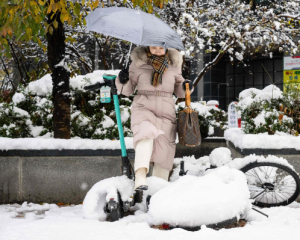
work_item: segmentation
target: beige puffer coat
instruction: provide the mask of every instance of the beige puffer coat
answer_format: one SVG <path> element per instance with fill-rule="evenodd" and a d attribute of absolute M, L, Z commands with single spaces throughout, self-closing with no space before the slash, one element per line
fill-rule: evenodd
<path fill-rule="evenodd" d="M 142 139 L 149 138 L 154 139 L 153 151 L 152 153 L 151 162 L 155 162 L 165 169 L 171 170 L 174 160 L 176 144 L 175 145 L 176 132 L 177 128 L 174 99 L 171 97 L 148 95 L 136 95 L 134 98 L 131 109 L 131 129 L 134 135 L 133 140 L 133 145 L 136 149 L 137 142 Z M 178 98 L 185 98 L 185 92 L 182 87 L 182 83 L 185 79 L 183 78 L 181 73 L 182 57 L 179 51 L 175 49 L 168 49 L 171 63 L 168 69 L 164 74 L 162 78 L 162 84 L 156 87 L 151 85 L 151 80 L 153 72 L 153 67 L 149 64 L 145 50 L 143 47 L 136 47 L 131 54 L 131 58 L 132 62 L 129 67 L 129 81 L 124 86 L 120 82 L 118 77 L 116 80 L 116 87 L 120 93 L 123 86 L 122 94 L 128 96 L 134 93 L 136 86 L 138 91 L 144 90 L 151 91 L 162 91 L 173 94 L 173 91 Z"/>

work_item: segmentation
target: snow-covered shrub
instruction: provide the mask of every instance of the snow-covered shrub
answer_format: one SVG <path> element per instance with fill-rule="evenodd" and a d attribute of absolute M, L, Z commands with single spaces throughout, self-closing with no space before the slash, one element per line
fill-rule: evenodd
<path fill-rule="evenodd" d="M 100 98 L 99 91 L 95 92 L 88 92 L 83 89 L 84 85 L 93 84 L 97 81 L 101 81 L 102 76 L 104 72 L 112 74 L 118 74 L 118 71 L 96 71 L 86 75 L 78 75 L 70 79 L 71 117 L 71 136 L 75 137 L 95 139 L 119 139 L 118 127 L 113 101 L 110 103 L 101 103 Z M 22 137 L 35 137 L 40 136 L 49 137 L 53 136 L 52 117 L 53 108 L 52 95 L 52 82 L 51 75 L 47 74 L 39 80 L 32 82 L 25 88 L 18 88 L 13 98 L 11 108 L 16 107 L 21 110 L 27 112 L 28 116 L 27 126 L 29 130 L 22 132 Z M 227 118 L 225 112 L 215 107 L 207 107 L 198 102 L 191 102 L 191 108 L 198 112 L 201 133 L 203 138 L 213 134 L 214 127 L 220 127 L 224 129 L 227 125 Z M 122 96 L 119 98 L 121 118 L 125 137 L 131 137 L 132 135 L 130 118 L 131 114 L 132 97 L 126 98 Z M 2 116 L 8 119 L 1 126 L 6 125 L 5 131 L 0 132 L 0 137 L 18 137 L 18 135 L 7 135 L 7 126 L 13 125 L 15 120 L 6 115 Z M 185 103 L 179 103 L 176 107 L 176 114 L 184 108 Z"/>
<path fill-rule="evenodd" d="M 72 108 L 71 111 L 71 131 L 72 137 L 78 136 L 82 138 L 103 139 L 119 139 L 119 136 L 116 117 L 113 102 L 104 104 L 100 102 L 100 96 L 98 92 L 87 92 L 77 86 L 74 90 L 71 86 L 71 94 L 72 98 L 71 103 Z M 121 116 L 124 132 L 125 137 L 133 135 L 130 129 L 130 111 L 131 101 L 129 98 L 119 99 Z"/>
<path fill-rule="evenodd" d="M 297 136 L 299 134 L 300 108 L 300 103 L 299 99 L 300 95 L 299 91 L 295 88 L 289 88 L 284 94 L 279 88 L 274 85 L 270 85 L 262 90 L 255 89 L 253 88 L 244 90 L 240 93 L 239 100 L 237 107 L 241 111 L 241 115 L 243 122 L 243 131 L 247 134 L 267 133 L 270 135 L 285 133 Z"/>
<path fill-rule="evenodd" d="M 30 119 L 30 115 L 25 111 L 15 106 L 14 103 L 0 103 L 0 136 L 2 137 L 17 138 L 32 137 L 31 133 L 30 126 L 32 123 Z"/>
<path fill-rule="evenodd" d="M 212 135 L 214 133 L 214 129 L 215 127 L 219 127 L 224 130 L 227 128 L 227 113 L 224 111 L 216 107 L 210 106 L 205 106 L 199 102 L 191 102 L 191 106 L 190 106 L 193 110 L 198 112 L 198 116 L 201 134 L 202 138 L 206 138 L 208 135 Z M 178 118 L 178 112 L 179 112 L 183 110 L 185 106 L 185 102 L 179 102 L 176 107 L 176 112 Z"/>

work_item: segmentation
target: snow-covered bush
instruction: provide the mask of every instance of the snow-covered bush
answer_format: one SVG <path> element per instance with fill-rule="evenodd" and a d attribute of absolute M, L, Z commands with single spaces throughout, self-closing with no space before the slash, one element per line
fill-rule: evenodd
<path fill-rule="evenodd" d="M 71 136 L 75 137 L 95 139 L 119 139 L 117 121 L 113 103 L 108 103 L 104 104 L 100 102 L 100 97 L 99 92 L 88 92 L 83 89 L 84 85 L 92 84 L 102 79 L 102 75 L 104 72 L 117 75 L 118 71 L 96 71 L 86 75 L 78 75 L 70 79 L 71 118 Z M 29 129 L 25 131 L 21 131 L 20 135 L 16 134 L 8 134 L 8 126 L 13 127 L 16 122 L 20 121 L 10 115 L 2 113 L 6 110 L 1 107 L 1 114 L 0 118 L 2 129 L 0 133 L 0 137 L 35 137 L 40 136 L 49 137 L 53 137 L 52 115 L 53 111 L 52 92 L 52 84 L 51 75 L 47 74 L 39 80 L 32 82 L 25 88 L 19 88 L 13 97 L 12 101 L 9 105 L 11 109 L 18 109 L 23 112 L 23 123 L 17 126 Z M 214 127 L 220 127 L 224 129 L 227 124 L 227 118 L 225 112 L 215 107 L 207 107 L 198 102 L 192 102 L 191 107 L 198 112 L 201 133 L 203 138 L 214 133 Z M 125 137 L 131 137 L 132 135 L 130 118 L 131 112 L 132 97 L 126 98 L 122 96 L 119 98 L 121 117 Z M 179 103 L 176 107 L 176 114 L 184 108 L 185 103 Z"/>
<path fill-rule="evenodd" d="M 52 86 L 51 76 L 49 74 L 36 81 L 32 82 L 25 88 L 19 87 L 12 99 L 12 103 L 1 103 L 0 116 L 0 137 L 22 138 L 42 136 L 47 137 L 53 137 L 53 122 L 52 124 L 53 105 L 51 92 Z M 84 85 L 93 84 L 95 80 L 99 81 L 104 71 L 96 71 L 85 76 L 79 75 L 71 79 L 70 89 L 71 105 L 71 136 L 74 137 L 98 139 L 119 139 L 116 116 L 113 103 L 105 104 L 100 102 L 99 92 L 88 92 L 83 89 Z M 124 137 L 133 136 L 130 127 L 130 109 L 132 101 L 128 98 L 119 98 L 120 106 L 121 118 L 124 128 Z"/>
<path fill-rule="evenodd" d="M 30 127 L 31 123 L 30 116 L 27 112 L 17 107 L 12 103 L 0 103 L 0 136 L 3 137 L 15 138 L 32 137 Z"/>
<path fill-rule="evenodd" d="M 270 135 L 286 133 L 292 135 L 299 136 L 300 112 L 300 100 L 299 102 L 300 92 L 296 88 L 290 87 L 283 93 L 279 88 L 274 85 L 270 85 L 262 90 L 260 90 L 253 88 L 247 89 L 241 92 L 239 97 L 239 101 L 237 106 L 240 111 L 241 109 L 241 115 L 243 122 L 243 131 L 247 134 L 267 133 Z"/>

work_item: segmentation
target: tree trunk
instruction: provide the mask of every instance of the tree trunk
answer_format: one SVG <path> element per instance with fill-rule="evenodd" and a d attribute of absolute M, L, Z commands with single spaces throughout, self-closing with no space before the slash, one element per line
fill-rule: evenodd
<path fill-rule="evenodd" d="M 48 18 L 47 23 L 51 25 L 53 29 L 53 33 L 47 32 L 48 50 L 48 61 L 49 67 L 52 73 L 51 74 L 53 84 L 52 99 L 54 107 L 53 112 L 53 122 L 54 138 L 70 139 L 71 136 L 70 131 L 70 96 L 69 94 L 70 90 L 69 85 L 70 71 L 66 68 L 65 51 L 65 35 L 63 25 L 60 19 L 60 13 L 61 12 L 57 11 L 53 18 L 50 18 L 53 13 L 48 14 Z M 58 23 L 58 27 L 55 29 L 52 23 L 55 19 Z M 54 66 L 61 62 L 60 66 Z"/>

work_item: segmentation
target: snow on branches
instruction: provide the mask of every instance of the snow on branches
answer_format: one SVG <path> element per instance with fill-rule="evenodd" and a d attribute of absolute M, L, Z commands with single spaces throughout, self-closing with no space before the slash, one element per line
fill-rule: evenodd
<path fill-rule="evenodd" d="M 238 0 L 226 0 L 222 1 L 216 0 L 211 0 L 205 4 L 204 1 L 195 3 L 192 8 L 185 8 L 184 13 L 181 14 L 177 27 L 177 31 L 181 36 L 187 50 L 184 54 L 188 56 L 194 51 L 198 51 L 203 48 L 207 53 L 216 52 L 217 54 L 214 60 L 206 65 L 198 75 L 194 82 L 194 86 L 198 83 L 204 74 L 221 59 L 224 54 L 228 53 L 231 61 L 237 60 L 243 62 L 245 55 L 268 54 L 271 58 L 274 51 L 287 52 L 293 55 L 300 51 L 299 31 L 300 9 L 300 1 L 276 1 L 275 3 L 270 1 L 264 1 L 264 4 L 256 5 L 252 2 L 248 3 Z"/>

